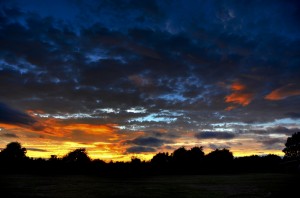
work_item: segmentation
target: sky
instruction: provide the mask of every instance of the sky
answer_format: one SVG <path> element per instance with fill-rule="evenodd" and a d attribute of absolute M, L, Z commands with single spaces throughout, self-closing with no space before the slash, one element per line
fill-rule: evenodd
<path fill-rule="evenodd" d="M 215 149 L 227 148 L 236 156 L 276 154 L 281 156 L 287 137 L 300 130 L 300 3 L 296 0 L 238 0 L 234 1 L 214 0 L 105 0 L 101 1 L 83 0 L 2 0 L 0 4 L 0 148 L 4 148 L 9 142 L 18 141 L 27 149 L 27 156 L 48 158 L 52 155 L 63 156 L 68 152 L 78 148 L 86 148 L 90 157 L 110 161 L 130 160 L 132 155 L 148 161 L 156 152 L 171 152 L 182 146 L 189 148 L 203 145 L 205 154 Z"/>

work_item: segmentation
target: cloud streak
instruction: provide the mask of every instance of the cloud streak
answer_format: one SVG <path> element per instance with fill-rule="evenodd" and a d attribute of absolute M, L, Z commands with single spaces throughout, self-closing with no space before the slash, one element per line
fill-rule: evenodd
<path fill-rule="evenodd" d="M 4 103 L 0 103 L 0 123 L 17 125 L 26 126 L 32 126 L 36 121 L 34 118 L 27 114 L 17 110 L 13 109 L 5 104 Z"/>
<path fill-rule="evenodd" d="M 266 94 L 265 99 L 270 100 L 282 100 L 292 96 L 296 96 L 300 95 L 300 89 L 297 85 L 293 84 L 289 84 L 278 88 L 274 90 L 267 95 Z"/>
<path fill-rule="evenodd" d="M 226 139 L 224 140 L 228 139 L 232 139 L 236 137 L 237 136 L 233 133 L 225 132 L 199 132 L 201 133 L 196 133 L 195 136 L 196 138 L 201 139 Z"/>

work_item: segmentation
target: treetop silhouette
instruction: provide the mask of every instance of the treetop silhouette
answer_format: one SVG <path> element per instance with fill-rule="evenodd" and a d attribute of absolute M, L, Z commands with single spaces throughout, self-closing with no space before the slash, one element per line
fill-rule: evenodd
<path fill-rule="evenodd" d="M 51 174 L 53 173 L 60 174 L 69 173 L 73 174 L 80 173 L 112 175 L 123 175 L 168 174 L 205 174 L 245 172 L 270 172 L 279 171 L 296 172 L 299 165 L 300 149 L 300 131 L 288 138 L 284 149 L 286 162 L 280 157 L 276 155 L 258 156 L 257 155 L 234 158 L 233 154 L 227 149 L 216 149 L 207 154 L 203 153 L 203 147 L 195 147 L 188 149 L 181 147 L 175 150 L 171 153 L 158 153 L 154 155 L 150 162 L 145 162 L 138 158 L 133 157 L 130 162 L 113 162 L 107 163 L 101 160 L 92 160 L 88 155 L 86 149 L 81 148 L 71 151 L 61 158 L 57 157 L 56 155 L 52 155 L 50 159 L 35 159 L 26 157 L 26 148 L 23 148 L 19 142 L 10 142 L 0 153 L 0 171 L 22 172 L 47 173 Z"/>
<path fill-rule="evenodd" d="M 19 142 L 12 142 L 8 144 L 7 144 L 6 148 L 1 151 L 0 154 L 0 159 L 2 159 L 6 161 L 17 161 L 24 160 L 26 157 L 26 152 L 27 152 L 26 148 L 23 148 Z"/>
<path fill-rule="evenodd" d="M 283 150 L 283 151 L 285 154 L 284 158 L 287 160 L 300 160 L 300 132 L 296 132 L 298 133 L 294 133 L 291 137 L 288 137 L 286 142 L 285 145 L 286 146 Z"/>

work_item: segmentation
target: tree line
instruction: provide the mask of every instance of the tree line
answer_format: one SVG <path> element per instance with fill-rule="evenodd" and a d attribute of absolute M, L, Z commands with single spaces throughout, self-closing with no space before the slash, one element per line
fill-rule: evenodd
<path fill-rule="evenodd" d="M 273 154 L 262 156 L 255 155 L 240 157 L 234 157 L 231 151 L 227 149 L 216 149 L 206 155 L 203 151 L 203 147 L 195 147 L 188 149 L 181 147 L 175 150 L 171 153 L 163 152 L 158 153 L 149 161 L 144 161 L 133 156 L 130 162 L 112 162 L 107 163 L 98 159 L 91 159 L 84 148 L 76 149 L 59 158 L 54 154 L 48 159 L 37 158 L 39 159 L 30 158 L 26 156 L 26 149 L 18 142 L 10 142 L 0 153 L 0 173 L 26 173 L 49 174 L 88 174 L 114 176 L 124 176 L 133 175 L 138 176 L 158 174 L 219 174 L 265 172 L 295 172 L 299 171 L 300 153 L 300 131 L 288 138 L 283 151 L 285 154 L 284 158 Z"/>

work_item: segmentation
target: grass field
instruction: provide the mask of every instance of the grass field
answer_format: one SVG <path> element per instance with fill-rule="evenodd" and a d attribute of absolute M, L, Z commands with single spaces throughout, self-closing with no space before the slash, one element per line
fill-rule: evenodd
<path fill-rule="evenodd" d="M 165 176 L 157 176 L 141 178 L 108 178 L 80 175 L 58 176 L 17 175 L 0 175 L 0 197 L 18 197 L 27 198 L 31 197 L 35 198 L 40 197 L 78 198 L 122 197 L 152 197 L 175 198 L 196 197 L 221 198 L 225 197 L 236 198 L 289 197 L 293 197 L 292 194 L 297 190 L 299 178 L 294 175 L 282 174 L 245 174 L 241 175 L 195 175 Z"/>

